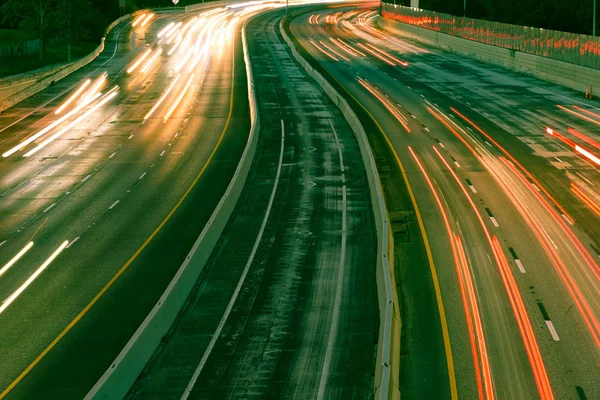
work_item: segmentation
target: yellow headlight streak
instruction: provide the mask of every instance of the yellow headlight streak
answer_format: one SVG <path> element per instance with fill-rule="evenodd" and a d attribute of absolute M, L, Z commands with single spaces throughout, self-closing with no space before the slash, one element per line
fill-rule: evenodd
<path fill-rule="evenodd" d="M 184 88 L 179 96 L 173 104 L 167 113 L 164 117 L 163 123 L 165 123 L 169 118 L 175 110 L 183 98 L 189 87 L 193 79 L 195 74 L 191 74 L 190 78 L 189 79 Z"/>
<path fill-rule="evenodd" d="M 78 97 L 85 88 L 90 84 L 91 84 L 91 80 L 87 79 L 73 95 L 55 111 L 55 114 L 60 114 L 74 99 Z"/>
<path fill-rule="evenodd" d="M 108 75 L 105 70 L 97 79 L 96 79 L 89 90 L 83 95 L 78 103 L 84 101 L 82 102 L 87 103 L 89 104 L 91 98 L 95 96 L 100 90 L 105 83 L 106 79 Z"/>
<path fill-rule="evenodd" d="M 29 242 L 26 246 L 15 255 L 9 262 L 0 269 L 0 277 L 5 273 L 35 244 L 33 242 Z"/>
<path fill-rule="evenodd" d="M 141 22 L 141 21 L 146 15 L 146 13 L 143 13 L 134 20 L 132 24 L 132 27 L 134 27 Z"/>
<path fill-rule="evenodd" d="M 37 146 L 22 156 L 24 157 L 28 157 L 32 155 L 41 149 L 46 146 L 72 128 L 76 124 L 80 122 L 96 111 L 110 100 L 115 97 L 118 93 L 118 86 L 115 86 L 111 91 L 104 95 L 98 103 L 78 117 L 70 123 L 65 127 L 56 133 L 45 140 Z M 97 94 L 98 97 L 101 94 Z"/>
<path fill-rule="evenodd" d="M 27 288 L 52 262 L 65 248 L 68 244 L 70 242 L 66 240 L 62 243 L 42 265 L 14 292 L 10 296 L 5 299 L 0 307 L 0 314 L 6 310 L 14 300 L 16 300 L 22 292 L 26 290 Z"/>
<path fill-rule="evenodd" d="M 143 73 L 144 73 L 148 72 L 150 68 L 162 53 L 162 49 L 159 48 L 151 58 L 146 62 L 141 71 Z"/>
<path fill-rule="evenodd" d="M 176 83 L 180 77 L 179 73 L 165 92 L 158 101 L 149 112 L 148 112 L 144 118 L 146 121 L 165 99 L 173 88 Z"/>
<path fill-rule="evenodd" d="M 159 39 L 167 33 L 175 26 L 175 22 L 172 22 L 169 24 L 158 33 L 157 38 L 159 38 Z"/>
<path fill-rule="evenodd" d="M 141 24 L 140 26 L 142 27 L 146 25 L 150 20 L 151 19 L 154 17 L 154 14 L 149 14 L 144 20 Z"/>
<path fill-rule="evenodd" d="M 152 52 L 152 49 L 147 49 L 131 66 L 131 67 L 127 69 L 127 73 L 129 73 L 129 74 L 135 70 Z"/>

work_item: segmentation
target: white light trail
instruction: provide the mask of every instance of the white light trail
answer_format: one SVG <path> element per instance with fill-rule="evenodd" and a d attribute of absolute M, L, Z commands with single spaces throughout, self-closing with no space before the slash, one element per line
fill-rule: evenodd
<path fill-rule="evenodd" d="M 0 270 L 0 277 L 20 259 L 34 244 L 33 242 L 30 242 L 5 265 Z"/>
<path fill-rule="evenodd" d="M 191 74 L 190 78 L 189 79 L 181 93 L 167 113 L 164 117 L 163 123 L 165 123 L 170 117 L 183 98 L 189 87 L 193 79 L 195 74 Z"/>
<path fill-rule="evenodd" d="M 165 92 L 158 101 L 153 107 L 146 115 L 144 118 L 144 120 L 148 119 L 164 100 L 173 88 L 176 83 L 180 77 L 179 73 Z"/>
<path fill-rule="evenodd" d="M 73 95 L 55 111 L 55 114 L 60 114 L 74 99 L 78 97 L 85 88 L 90 84 L 91 84 L 91 80 L 87 79 Z"/>
<path fill-rule="evenodd" d="M 172 22 L 169 24 L 159 32 L 157 36 L 159 39 L 167 33 L 175 26 L 175 22 Z"/>
<path fill-rule="evenodd" d="M 142 54 L 131 66 L 127 71 L 127 73 L 131 73 L 132 72 L 152 53 L 152 49 L 147 49 L 147 51 Z"/>
<path fill-rule="evenodd" d="M 140 26 L 143 27 L 154 17 L 154 14 L 149 14 L 146 19 L 142 22 Z"/>
<path fill-rule="evenodd" d="M 117 90 L 118 86 L 116 86 L 109 92 L 103 96 L 99 102 L 92 107 L 65 127 L 56 133 L 45 140 L 37 146 L 22 156 L 24 157 L 28 157 L 32 155 L 41 149 L 46 146 L 69 130 L 77 123 L 81 121 L 97 110 L 103 105 L 113 98 L 118 94 Z"/>
<path fill-rule="evenodd" d="M 142 69 L 141 72 L 144 73 L 148 72 L 150 68 L 161 54 L 162 54 L 162 49 L 158 49 L 155 53 L 146 63 Z"/>
<path fill-rule="evenodd" d="M 17 299 L 20 294 L 27 289 L 27 288 L 52 262 L 64 249 L 70 242 L 66 239 L 55 251 L 18 289 L 5 299 L 0 307 L 0 314 L 16 299 Z"/>
<path fill-rule="evenodd" d="M 142 14 L 135 19 L 132 24 L 132 27 L 134 27 L 145 17 L 146 13 L 144 13 Z"/>

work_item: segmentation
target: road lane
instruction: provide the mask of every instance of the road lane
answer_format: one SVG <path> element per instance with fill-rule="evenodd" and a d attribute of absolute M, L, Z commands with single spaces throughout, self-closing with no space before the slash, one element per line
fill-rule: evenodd
<path fill-rule="evenodd" d="M 469 131 L 450 110 L 450 106 L 481 110 L 489 106 L 501 105 L 505 113 L 515 118 L 521 100 L 514 95 L 528 89 L 530 93 L 523 101 L 535 96 L 536 106 L 553 107 L 558 94 L 564 90 L 478 63 L 474 66 L 463 57 L 447 54 L 411 41 L 396 42 L 388 37 L 379 38 L 360 29 L 361 10 L 353 14 L 359 16 L 351 26 L 341 17 L 348 9 L 320 12 L 319 23 L 309 14 L 297 19 L 292 25 L 306 47 L 343 85 L 367 107 L 389 135 L 392 143 L 407 166 L 409 178 L 416 191 L 419 203 L 429 204 L 426 186 L 420 190 L 419 177 L 406 151 L 407 144 L 427 160 L 436 158 L 432 145 L 445 155 L 468 188 L 468 180 L 477 193 L 471 192 L 490 230 L 505 243 L 503 251 L 509 259 L 529 315 L 557 398 L 576 396 L 580 389 L 589 396 L 595 392 L 593 379 L 597 366 L 597 350 L 580 316 L 568 313 L 573 301 L 542 244 L 510 200 L 510 195 L 494 179 L 491 169 L 482 169 L 482 165 L 448 127 L 460 132 L 468 144 L 479 152 L 496 158 L 503 154 L 484 138 Z M 497 349 L 491 348 L 492 368 L 498 396 L 513 392 L 507 397 L 529 397 L 536 392 L 528 363 L 519 362 L 519 347 L 491 328 L 485 336 Z M 496 298 L 490 295 L 502 285 L 487 258 L 493 259 L 491 250 L 481 251 L 487 246 L 467 245 L 468 258 L 472 264 L 485 325 L 488 329 L 498 323 L 498 313 L 506 312 L 500 304 L 507 304 L 506 294 Z M 451 337 L 457 362 L 459 393 L 473 393 L 474 387 L 465 386 L 465 382 L 475 382 L 473 375 L 463 374 L 474 361 L 463 353 L 469 348 L 456 339 L 469 336 L 455 326 L 465 324 L 454 317 L 465 313 L 454 307 L 450 312 Z M 451 200 L 457 190 L 439 162 L 426 168 L 436 176 L 436 183 L 444 192 L 444 198 L 455 215 L 460 215 L 460 229 L 474 240 L 482 235 L 475 230 L 463 228 L 473 211 L 463 211 Z M 528 142 L 532 130 L 519 125 L 512 132 L 518 135 L 518 143 L 505 144 L 507 135 L 498 138 L 517 158 L 529 168 L 539 162 L 522 148 L 523 142 L 534 143 L 546 139 L 532 133 L 533 142 Z M 528 206 L 546 221 L 544 230 L 557 229 L 550 237 L 561 237 L 558 247 L 578 258 L 576 245 L 558 232 L 565 232 L 538 201 L 537 205 L 526 190 Z M 578 287 L 583 288 L 587 300 L 594 308 L 597 282 L 589 279 L 592 270 L 582 261 L 569 258 L 570 273 L 587 275 L 588 279 L 575 277 Z M 312 44 L 311 40 L 330 53 L 322 43 L 329 43 L 332 38 L 341 38 L 355 50 L 362 50 L 365 56 L 344 55 L 351 61 L 336 61 Z M 405 363 L 400 369 L 414 379 L 403 379 L 404 396 L 419 398 L 421 386 L 416 382 L 420 373 L 412 376 Z M 448 282 L 456 281 L 456 277 L 449 277 L 451 281 L 441 283 L 445 304 L 461 304 L 455 287 L 448 287 Z M 549 173 L 547 166 L 543 174 L 532 171 L 555 196 L 557 184 L 547 185 L 548 180 L 563 180 L 562 186 L 569 186 L 559 174 Z M 426 227 L 434 236 L 433 226 L 439 226 L 439 212 L 427 206 L 424 215 Z M 508 247 L 526 259 L 526 275 L 521 275 Z M 547 322 L 551 315 L 564 315 L 559 323 L 553 323 L 560 340 L 556 340 Z M 356 80 L 358 75 L 380 92 L 379 99 Z M 440 121 L 426 108 L 448 110 Z M 381 58 L 405 60 L 408 66 L 390 64 Z M 500 324 L 503 329 L 515 330 L 513 319 Z M 339 23 L 328 23 L 327 15 L 337 14 Z M 434 257 L 440 258 L 450 253 L 434 249 Z M 467 73 L 475 71 L 480 79 L 475 82 Z M 515 379 L 526 379 L 529 383 L 513 385 Z M 542 92 L 538 86 L 550 87 L 551 92 Z M 365 45 L 380 57 L 363 50 Z M 492 118 L 498 113 L 481 111 Z M 566 336 L 558 334 L 563 329 L 569 332 Z M 580 235 L 586 245 L 590 238 Z M 342 47 L 330 47 L 342 53 Z M 578 167 L 577 172 L 586 172 Z M 489 218 L 488 209 L 494 218 Z"/>
<path fill-rule="evenodd" d="M 249 397 L 368 397 L 372 393 L 376 344 L 378 332 L 378 310 L 374 272 L 376 244 L 366 177 L 359 150 L 352 133 L 337 109 L 293 61 L 280 36 L 278 26 L 283 13 L 279 11 L 255 18 L 248 26 L 250 56 L 256 83 L 261 129 L 255 161 L 238 206 L 204 273 L 160 351 L 156 353 L 130 394 L 129 398 L 182 398 L 187 386 L 190 398 Z"/>
<path fill-rule="evenodd" d="M 74 241 L 1 316 L 2 342 L 11 344 L 0 358 L 2 398 L 82 398 L 108 366 L 156 301 L 188 252 L 224 191 L 234 171 L 248 135 L 248 116 L 243 62 L 237 42 L 234 51 L 233 45 L 210 65 L 203 84 L 195 83 L 167 123 L 154 120 L 141 124 L 143 117 L 168 83 L 164 77 L 172 75 L 172 63 L 166 62 L 150 78 L 146 97 L 134 98 L 109 120 L 94 131 L 94 144 L 86 152 L 71 150 L 59 155 L 58 160 L 66 159 L 62 169 L 87 168 L 88 174 L 76 173 L 68 178 L 76 183 L 76 188 L 49 210 L 9 238 L 0 248 L 2 259 L 11 257 L 22 240 L 28 240 L 42 224 L 34 239 L 36 245 L 0 279 L 0 293 L 8 293 L 21 282 L 64 240 Z M 85 314 L 80 313 L 121 268 L 124 272 Z M 155 35 L 168 21 L 159 21 L 149 34 Z M 134 58 L 128 53 L 126 62 L 121 61 L 121 70 Z"/>

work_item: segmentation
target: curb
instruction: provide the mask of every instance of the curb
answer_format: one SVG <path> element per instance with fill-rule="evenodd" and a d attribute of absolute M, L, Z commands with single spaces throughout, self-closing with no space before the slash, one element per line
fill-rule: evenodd
<path fill-rule="evenodd" d="M 252 18 L 248 18 L 241 29 L 248 86 L 248 96 L 250 107 L 251 128 L 246 146 L 230 183 L 207 223 L 181 266 L 156 304 L 111 365 L 86 396 L 85 399 L 108 399 L 123 398 L 127 394 L 176 318 L 208 260 L 234 210 L 245 184 L 256 151 L 259 126 L 257 106 L 254 90 L 254 83 L 249 62 L 245 28 Z"/>
<path fill-rule="evenodd" d="M 341 112 L 355 134 L 361 153 L 365 167 L 370 188 L 372 206 L 377 228 L 378 245 L 377 280 L 380 314 L 380 333 L 374 387 L 375 397 L 382 400 L 390 398 L 397 399 L 400 395 L 397 381 L 399 376 L 400 313 L 396 290 L 393 280 L 394 250 L 393 237 L 377 168 L 365 131 L 360 121 L 348 103 L 321 74 L 310 65 L 304 57 L 299 54 L 293 42 L 288 35 L 284 27 L 285 17 L 280 24 L 281 34 L 291 50 L 293 57 L 320 86 Z"/>

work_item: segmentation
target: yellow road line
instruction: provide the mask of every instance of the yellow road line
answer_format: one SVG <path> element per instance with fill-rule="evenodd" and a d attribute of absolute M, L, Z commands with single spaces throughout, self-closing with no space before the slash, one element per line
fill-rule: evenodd
<path fill-rule="evenodd" d="M 62 339 L 83 317 L 128 268 L 133 262 L 165 225 L 191 192 L 199 180 L 214 157 L 221 143 L 228 128 L 231 119 L 233 108 L 233 103 L 235 67 L 235 46 L 232 46 L 232 72 L 230 98 L 230 106 L 227 120 L 219 139 L 203 167 L 181 198 L 174 207 L 159 225 L 146 240 L 142 245 L 89 303 L 68 325 L 38 356 L 0 395 L 0 400 L 5 398 L 16 386 Z"/>
<path fill-rule="evenodd" d="M 411 186 L 404 168 L 396 151 L 384 130 L 373 116 L 362 103 L 355 98 L 344 85 L 341 84 L 334 76 L 330 74 L 331 78 L 335 80 L 340 87 L 359 104 L 374 122 L 384 137 L 400 169 L 411 199 L 422 235 L 432 276 L 432 279 L 442 326 L 442 332 L 446 356 L 450 390 L 452 400 L 458 400 L 455 372 L 448 328 L 446 316 L 437 274 L 429 242 L 419 208 Z M 307 53 L 311 54 L 302 43 L 295 35 L 290 28 L 290 32 Z"/>

